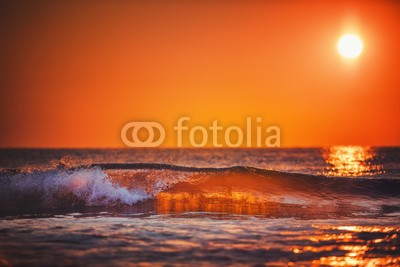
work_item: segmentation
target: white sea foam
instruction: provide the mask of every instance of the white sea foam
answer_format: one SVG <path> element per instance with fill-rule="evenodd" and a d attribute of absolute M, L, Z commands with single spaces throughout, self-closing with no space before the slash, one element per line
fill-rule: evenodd
<path fill-rule="evenodd" d="M 69 171 L 57 170 L 38 173 L 24 173 L 13 175 L 3 188 L 2 193 L 7 194 L 12 197 L 12 194 L 39 196 L 44 205 L 53 205 L 55 200 L 58 200 L 64 196 L 74 196 L 78 201 L 82 201 L 88 206 L 97 206 L 115 204 L 123 204 L 130 205 L 152 197 L 142 189 L 134 189 L 130 190 L 124 187 L 112 182 L 110 178 L 99 168 L 94 168 Z"/>

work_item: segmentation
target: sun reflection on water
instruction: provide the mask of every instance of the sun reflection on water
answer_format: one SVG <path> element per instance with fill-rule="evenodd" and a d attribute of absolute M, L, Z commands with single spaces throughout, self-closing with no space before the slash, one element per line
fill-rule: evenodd
<path fill-rule="evenodd" d="M 374 149 L 370 147 L 354 146 L 334 146 L 327 149 L 324 154 L 324 158 L 325 162 L 329 165 L 324 171 L 324 175 L 331 176 L 368 176 L 383 173 L 383 169 L 381 165 L 373 163 L 373 161 L 376 157 L 376 153 Z"/>
<path fill-rule="evenodd" d="M 203 213 L 193 213 L 180 216 L 172 215 L 152 215 L 127 217 L 117 216 L 89 216 L 81 214 L 36 219 L 34 225 L 31 219 L 3 220 L 0 226 L 0 233 L 7 233 L 0 236 L 0 265 L 9 266 L 37 265 L 30 255 L 47 251 L 54 252 L 54 240 L 57 239 L 57 254 L 46 254 L 44 265 L 79 265 L 83 259 L 88 259 L 92 265 L 99 265 L 105 261 L 112 266 L 130 266 L 133 261 L 136 266 L 171 266 L 175 265 L 190 266 L 220 266 L 224 265 L 255 266 L 400 266 L 399 227 L 396 220 L 390 219 L 382 225 L 381 219 L 366 218 L 360 226 L 360 220 L 319 220 L 311 222 L 306 220 L 260 218 L 251 216 L 216 216 Z M 71 242 L 79 242 L 80 246 L 71 246 Z M 180 264 L 186 260 L 188 264 Z M 29 255 L 24 258 L 19 255 Z"/>
<path fill-rule="evenodd" d="M 379 226 L 344 226 L 314 225 L 315 228 L 322 230 L 321 235 L 315 235 L 309 238 L 316 246 L 311 245 L 306 247 L 293 249 L 293 252 L 297 254 L 309 251 L 316 252 L 322 251 L 321 247 L 325 243 L 331 244 L 331 242 L 335 242 L 337 246 L 328 245 L 325 250 L 337 250 L 344 253 L 336 253 L 339 255 L 322 256 L 317 260 L 313 260 L 312 264 L 316 266 L 324 265 L 333 266 L 382 266 L 386 265 L 395 266 L 400 263 L 400 257 L 396 257 L 397 251 L 398 234 L 399 229 L 395 227 Z M 366 242 L 364 236 L 370 235 L 372 238 Z M 384 245 L 378 246 L 379 243 L 384 243 Z M 342 233 L 334 233 L 339 230 Z M 372 236 L 375 234 L 375 238 Z"/>
<path fill-rule="evenodd" d="M 179 212 L 177 213 L 188 212 L 224 212 L 238 214 L 265 214 L 269 211 L 271 204 L 267 202 L 264 198 L 246 192 L 234 191 L 229 192 L 217 192 L 201 193 L 179 192 L 161 192 L 156 195 L 157 203 L 157 207 L 156 205 L 157 212 L 162 213 Z"/>

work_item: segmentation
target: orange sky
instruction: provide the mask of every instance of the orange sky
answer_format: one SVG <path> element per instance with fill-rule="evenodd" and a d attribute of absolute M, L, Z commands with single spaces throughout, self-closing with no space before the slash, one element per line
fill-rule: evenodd
<path fill-rule="evenodd" d="M 324 2 L 274 1 L 58 1 L 2 1 L 0 8 L 0 147 L 122 147 L 120 132 L 123 125 L 130 121 L 156 121 L 162 123 L 168 132 L 165 146 L 175 146 L 173 126 L 183 114 L 192 118 L 190 125 L 201 124 L 208 127 L 215 118 L 223 125 L 244 124 L 246 116 L 262 116 L 266 125 L 278 125 L 282 130 L 281 146 L 322 146 L 336 144 L 382 145 L 400 145 L 400 4 L 395 1 L 356 2 L 342 1 Z M 358 34 L 364 41 L 364 50 L 359 58 L 351 60 L 342 58 L 335 48 L 340 35 L 350 32 Z"/>

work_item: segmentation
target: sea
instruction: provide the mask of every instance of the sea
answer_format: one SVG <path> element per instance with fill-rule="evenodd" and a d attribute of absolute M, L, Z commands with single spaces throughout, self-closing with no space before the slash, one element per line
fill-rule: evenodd
<path fill-rule="evenodd" d="M 400 266 L 400 147 L 331 146 L 318 148 L 225 148 L 179 149 L 165 148 L 143 149 L 0 149 L 0 266 Z"/>

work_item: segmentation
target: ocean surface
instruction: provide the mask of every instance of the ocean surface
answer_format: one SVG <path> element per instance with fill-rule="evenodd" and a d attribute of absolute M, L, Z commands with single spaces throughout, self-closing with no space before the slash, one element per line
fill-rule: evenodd
<path fill-rule="evenodd" d="M 0 149 L 0 266 L 96 266 L 100 265 L 117 266 L 375 266 L 400 266 L 400 147 L 387 147 L 334 146 L 325 148 L 235 149 Z"/>

